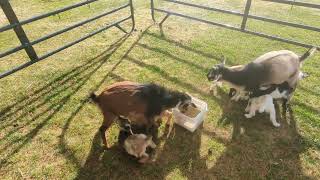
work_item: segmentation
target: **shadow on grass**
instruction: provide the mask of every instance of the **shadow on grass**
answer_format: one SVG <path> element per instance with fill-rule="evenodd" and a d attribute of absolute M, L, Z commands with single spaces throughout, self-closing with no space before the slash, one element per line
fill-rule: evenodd
<path fill-rule="evenodd" d="M 145 49 L 161 54 L 165 55 L 165 56 L 173 59 L 180 62 L 184 63 L 188 65 L 196 68 L 200 70 L 203 70 L 204 72 L 208 72 L 210 68 L 204 67 L 195 63 L 194 63 L 190 61 L 188 61 L 179 57 L 168 52 L 164 50 L 160 50 L 162 49 L 152 47 L 145 44 L 138 43 L 137 45 Z"/>
<path fill-rule="evenodd" d="M 149 36 L 153 37 L 159 40 L 163 41 L 172 45 L 173 46 L 178 47 L 187 51 L 193 52 L 194 53 L 205 57 L 211 60 L 213 59 L 219 61 L 221 61 L 222 55 L 220 56 L 213 55 L 213 54 L 202 51 L 183 44 L 179 42 L 172 40 L 160 35 L 155 33 L 147 32 L 146 34 Z"/>
<path fill-rule="evenodd" d="M 90 152 L 83 166 L 79 169 L 77 179 L 126 179 L 130 178 L 137 179 L 141 178 L 146 179 L 154 178 L 159 179 L 165 179 L 168 174 L 175 168 L 184 167 L 182 173 L 194 178 L 191 172 L 198 168 L 201 169 L 205 169 L 205 161 L 201 160 L 199 151 L 201 140 L 201 130 L 199 130 L 194 133 L 190 133 L 179 127 L 175 127 L 173 134 L 175 134 L 173 139 L 168 139 L 161 137 L 161 148 L 155 152 L 156 162 L 148 165 L 139 165 L 136 161 L 129 158 L 118 145 L 114 145 L 110 150 L 104 151 L 102 150 L 99 132 L 96 133 L 92 143 Z M 148 29 L 143 32 L 141 36 L 132 46 L 123 58 L 126 60 L 132 62 L 141 67 L 146 68 L 154 73 L 161 75 L 164 78 L 175 83 L 180 86 L 195 92 L 199 93 L 203 96 L 209 97 L 208 93 L 188 83 L 171 76 L 170 74 L 156 66 L 146 64 L 130 56 L 129 53 L 134 46 L 141 46 L 139 42 L 143 35 L 148 34 Z M 185 169 L 187 173 L 184 172 Z"/>
<path fill-rule="evenodd" d="M 102 79 L 93 89 L 97 89 L 109 76 L 117 81 L 124 79 L 112 72 L 124 59 L 148 70 L 179 86 L 199 94 L 205 98 L 213 98 L 223 110 L 223 115 L 218 122 L 218 126 L 232 126 L 232 139 L 228 140 L 219 136 L 213 131 L 200 128 L 193 133 L 188 132 L 182 128 L 176 126 L 173 131 L 174 139 L 161 138 L 160 146 L 155 153 L 156 162 L 146 165 L 141 165 L 132 159 L 116 145 L 107 151 L 103 151 L 98 130 L 94 137 L 89 154 L 83 164 L 74 154 L 73 149 L 69 147 L 66 141 L 66 134 L 71 123 L 87 102 L 85 97 L 65 119 L 59 141 L 60 153 L 74 165 L 78 171 L 76 179 L 164 179 L 168 178 L 175 179 L 180 176 L 190 179 L 292 179 L 310 179 L 303 174 L 299 155 L 309 147 L 298 132 L 296 126 L 294 116 L 292 111 L 280 117 L 282 126 L 278 129 L 272 127 L 266 117 L 259 115 L 251 120 L 244 119 L 242 108 L 246 105 L 242 103 L 230 103 L 226 101 L 227 97 L 226 93 L 220 91 L 220 98 L 213 97 L 207 92 L 192 84 L 175 77 L 165 70 L 153 64 L 147 64 L 129 55 L 134 47 L 139 46 L 167 56 L 196 68 L 206 70 L 206 68 L 184 60 L 175 55 L 159 50 L 150 48 L 147 44 L 142 46 L 139 41 L 146 34 L 154 36 L 159 36 L 148 32 L 147 28 L 110 71 L 106 73 Z M 107 60 L 114 51 L 121 45 L 125 38 L 116 45 L 103 54 L 100 58 L 95 58 L 52 81 L 46 86 L 1 111 L 0 120 L 4 123 L 0 125 L 2 131 L 8 132 L 1 141 L 5 141 L 21 129 L 29 128 L 29 132 L 16 139 L 11 140 L 2 148 L 0 152 L 6 152 L 7 156 L 1 157 L 1 167 L 5 164 L 7 160 L 29 142 L 70 99 Z M 208 136 L 210 140 L 218 141 L 225 147 L 224 151 L 217 155 L 214 165 L 209 167 L 208 162 L 214 161 L 209 158 L 210 154 L 206 148 L 202 149 L 202 136 Z M 198 50 L 194 49 L 171 40 L 164 39 L 175 46 L 212 58 L 213 56 Z"/>
<path fill-rule="evenodd" d="M 87 62 L 56 78 L 44 86 L 35 91 L 29 95 L 3 109 L 0 116 L 1 124 L 0 128 L 3 135 L 0 141 L 3 146 L 0 147 L 1 157 L 0 168 L 7 164 L 10 157 L 17 153 L 35 137 L 39 132 L 64 106 L 71 98 L 75 94 L 85 85 L 93 74 L 106 63 L 109 58 L 121 45 L 129 36 L 125 35 L 99 55 L 87 61 Z M 87 97 L 80 103 L 82 105 L 87 102 Z M 114 77 L 109 72 L 103 80 L 108 76 Z"/>
<path fill-rule="evenodd" d="M 192 134 L 179 127 L 175 127 L 175 135 L 173 139 L 163 139 L 161 144 L 163 144 L 161 150 L 157 149 L 155 153 L 157 157 L 154 163 L 143 165 L 139 164 L 133 159 L 128 156 L 118 145 L 114 145 L 109 151 L 103 151 L 100 146 L 101 140 L 99 132 L 97 132 L 92 143 L 91 149 L 88 157 L 82 168 L 79 169 L 78 177 L 75 179 L 153 179 L 165 179 L 168 174 L 175 168 L 181 168 L 184 175 L 186 170 L 188 176 L 192 177 L 192 172 L 198 169 L 206 169 L 205 164 L 200 164 L 201 161 L 199 153 L 201 133 L 199 130 Z M 194 166 L 195 163 L 198 166 Z"/>
<path fill-rule="evenodd" d="M 91 151 L 86 163 L 85 164 L 83 168 L 81 165 L 79 159 L 76 158 L 72 150 L 68 145 L 66 142 L 66 134 L 71 122 L 84 106 L 84 103 L 81 103 L 71 115 L 67 119 L 64 125 L 59 141 L 59 146 L 62 152 L 61 152 L 78 170 L 78 174 L 82 174 L 82 171 L 86 172 L 88 170 L 84 170 L 86 167 L 90 169 L 94 169 L 95 168 L 93 164 L 89 164 L 93 158 L 95 162 L 97 160 L 94 158 L 99 158 L 102 152 L 103 153 L 104 152 L 100 142 L 101 138 L 99 131 L 96 134 L 93 141 Z M 94 89 L 98 89 L 98 87 L 102 85 L 106 78 L 110 76 L 117 81 L 121 81 L 126 80 L 123 78 L 113 73 L 113 71 L 118 67 L 116 66 L 120 65 L 124 58 L 128 56 L 128 55 L 133 49 L 136 45 L 137 42 L 143 37 L 144 33 L 143 33 L 139 36 L 138 40 L 133 43 L 126 52 L 118 61 L 113 67 L 105 76 L 96 86 Z M 109 150 L 112 151 L 112 149 Z"/>
<path fill-rule="evenodd" d="M 252 119 L 245 119 L 243 110 L 246 104 L 242 102 L 238 103 L 231 103 L 227 101 L 227 94 L 220 90 L 219 94 L 220 98 L 212 97 L 205 91 L 189 83 L 170 75 L 170 73 L 152 64 L 147 64 L 127 54 L 125 59 L 143 68 L 147 69 L 151 72 L 159 75 L 163 78 L 189 90 L 198 93 L 205 98 L 213 98 L 223 110 L 223 115 L 218 121 L 218 126 L 232 126 L 232 136 L 230 140 L 220 137 L 213 131 L 200 128 L 193 133 L 188 132 L 182 128 L 175 126 L 173 139 L 160 137 L 161 141 L 155 153 L 156 162 L 145 165 L 141 165 L 129 158 L 121 149 L 118 145 L 114 145 L 111 150 L 102 151 L 99 132 L 96 133 L 92 143 L 90 152 L 84 164 L 78 171 L 78 175 L 76 179 L 165 179 L 169 178 L 174 179 L 181 177 L 189 179 L 313 179 L 304 174 L 300 160 L 300 154 L 307 150 L 309 146 L 298 132 L 293 112 L 290 108 L 288 113 L 281 114 L 277 105 L 277 118 L 281 120 L 281 128 L 273 128 L 266 115 L 258 115 Z M 225 147 L 223 152 L 218 155 L 214 161 L 210 159 L 210 152 L 202 152 L 207 151 L 206 147 L 202 147 L 201 143 L 202 136 L 208 136 L 211 140 L 219 142 Z M 148 45 L 142 45 L 138 41 L 133 45 L 138 45 L 158 53 L 166 55 L 181 62 L 182 60 L 162 51 L 148 48 Z M 173 42 L 172 47 L 177 45 L 181 48 L 190 51 L 190 48 Z M 147 35 L 158 36 L 148 32 L 142 33 Z M 191 49 L 193 52 L 197 53 L 201 51 Z M 208 167 L 210 161 L 215 165 Z M 194 66 L 194 64 L 186 63 L 190 66 Z M 168 40 L 170 43 L 175 41 Z"/>
<path fill-rule="evenodd" d="M 232 179 L 236 178 L 241 179 L 314 179 L 305 175 L 302 169 L 300 158 L 300 154 L 306 151 L 310 146 L 299 133 L 296 124 L 294 113 L 290 107 L 287 112 L 280 112 L 278 105 L 276 103 L 277 120 L 280 120 L 281 128 L 274 128 L 269 120 L 268 115 L 257 114 L 256 118 L 248 119 L 244 118 L 244 112 L 239 110 L 247 105 L 243 102 L 238 103 L 225 103 L 223 109 L 223 115 L 217 124 L 224 126 L 232 125 L 232 137 L 230 143 L 225 144 L 226 148 L 224 153 L 219 158 L 216 162 L 214 167 L 207 171 L 210 177 L 220 179 Z"/>
<path fill-rule="evenodd" d="M 158 38 L 162 37 L 148 31 L 144 31 L 141 36 L 132 46 L 123 58 L 140 67 L 148 69 L 151 73 L 156 74 L 169 81 L 179 86 L 199 94 L 205 98 L 213 98 L 223 110 L 222 116 L 218 122 L 218 126 L 232 127 L 231 139 L 229 140 L 218 136 L 215 132 L 200 128 L 195 133 L 190 133 L 179 127 L 175 127 L 173 139 L 162 138 L 161 142 L 155 153 L 156 162 L 145 165 L 141 165 L 124 153 L 119 146 L 115 145 L 108 151 L 102 151 L 99 131 L 95 134 L 90 151 L 83 165 L 80 164 L 77 159 L 72 156 L 68 156 L 69 159 L 74 158 L 75 165 L 77 162 L 78 172 L 76 179 L 164 179 L 169 178 L 174 179 L 180 176 L 190 179 L 313 179 L 304 174 L 300 159 L 301 154 L 307 150 L 309 146 L 297 130 L 294 114 L 290 108 L 288 113 L 281 114 L 278 106 L 277 109 L 278 118 L 281 122 L 281 127 L 277 129 L 272 126 L 266 115 L 258 115 L 252 119 L 245 119 L 243 110 L 246 104 L 242 102 L 238 103 L 230 103 L 226 100 L 228 95 L 220 90 L 220 98 L 212 97 L 209 93 L 190 83 L 183 81 L 156 65 L 143 62 L 129 54 L 134 47 L 138 46 L 168 57 L 206 72 L 206 68 L 194 63 L 180 58 L 163 50 L 150 47 L 152 42 L 143 44 L 138 41 L 145 35 L 150 35 Z M 209 153 L 203 153 L 201 148 L 202 136 L 207 136 L 212 140 L 216 141 L 224 145 L 225 149 L 222 153 L 218 155 L 212 167 L 209 167 L 207 163 L 211 161 L 209 157 Z M 214 58 L 211 54 L 196 50 L 177 42 L 163 38 L 167 42 L 171 43 L 173 48 L 177 46 L 188 51 L 194 52 L 209 58 Z M 66 122 L 65 130 L 69 126 Z M 64 144 L 63 139 L 61 144 Z"/>
<path fill-rule="evenodd" d="M 180 176 L 190 179 L 277 179 L 313 179 L 304 175 L 301 165 L 300 156 L 308 147 L 303 138 L 298 133 L 293 113 L 291 109 L 280 117 L 282 127 L 278 129 L 273 128 L 267 118 L 260 116 L 251 120 L 247 120 L 243 118 L 243 112 L 235 110 L 244 107 L 242 103 L 235 103 L 231 104 L 226 102 L 223 106 L 225 116 L 221 118 L 220 125 L 225 126 L 232 125 L 232 139 L 229 141 L 218 136 L 214 133 L 200 128 L 193 133 L 188 132 L 183 128 L 175 126 L 172 139 L 162 138 L 161 142 L 155 154 L 156 162 L 145 165 L 140 165 L 123 152 L 119 146 L 113 146 L 111 150 L 103 151 L 100 145 L 101 143 L 99 132 L 97 132 L 92 143 L 91 149 L 85 163 L 79 170 L 77 179 L 126 179 L 130 178 L 137 179 L 165 179 L 169 178 L 174 179 Z M 207 165 L 210 155 L 200 155 L 201 151 L 201 138 L 204 134 L 211 139 L 223 144 L 226 148 L 223 152 L 216 160 L 213 167 L 209 168 Z M 281 114 L 278 107 L 277 109 L 278 114 Z M 225 93 L 221 96 L 228 96 Z"/>

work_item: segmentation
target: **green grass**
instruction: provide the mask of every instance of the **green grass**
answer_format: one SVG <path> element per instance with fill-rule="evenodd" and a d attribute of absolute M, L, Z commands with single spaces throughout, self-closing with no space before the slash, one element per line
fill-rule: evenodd
<path fill-rule="evenodd" d="M 135 4 L 137 29 L 132 35 L 126 36 L 117 29 L 111 29 L 12 75 L 0 80 L 0 175 L 1 179 L 151 179 L 320 179 L 320 89 L 319 82 L 320 52 L 304 63 L 303 70 L 311 75 L 301 82 L 295 94 L 290 112 L 283 114 L 281 106 L 278 109 L 278 120 L 281 124 L 280 128 L 273 128 L 266 115 L 258 115 L 252 119 L 245 119 L 244 114 L 245 102 L 229 103 L 225 86 L 215 97 L 209 94 L 209 83 L 205 76 L 209 68 L 220 61 L 222 55 L 226 56 L 229 65 L 246 63 L 268 51 L 283 49 L 288 49 L 301 54 L 306 49 L 287 44 L 195 22 L 171 16 L 163 25 L 163 35 L 158 26 L 152 22 L 148 2 L 136 0 Z M 108 132 L 108 137 L 112 144 L 111 150 L 103 151 L 98 130 L 103 118 L 96 106 L 87 101 L 88 94 L 93 91 L 101 92 L 106 85 L 125 79 L 140 82 L 155 82 L 170 88 L 188 92 L 208 103 L 209 107 L 208 115 L 202 127 L 193 134 L 176 125 L 169 139 L 162 135 L 166 132 L 163 125 L 159 135 L 161 140 L 154 154 L 155 162 L 144 166 L 139 165 L 120 150 L 117 144 L 118 125 L 114 125 Z M 121 4 L 117 1 L 105 0 L 76 10 L 26 25 L 26 32 L 32 40 Z M 320 27 L 320 13 L 303 8 L 274 5 L 256 0 L 253 4 L 252 13 Z M 125 15 L 127 11 L 122 11 L 117 14 L 100 20 L 35 46 L 36 51 L 42 54 L 78 38 L 103 25 Z M 11 0 L 19 18 L 23 19 L 76 2 L 75 0 L 61 1 L 38 0 L 26 1 Z M 320 45 L 320 34 L 307 31 L 275 26 L 257 21 L 249 21 L 248 28 L 293 38 Z M 179 6 L 175 10 L 203 18 L 237 25 L 241 23 L 240 18 L 219 13 L 210 13 Z M 3 71 L 27 60 L 27 55 L 23 51 L 0 60 L 0 70 Z M 196 3 L 236 10 L 243 10 L 244 1 L 207 1 L 201 0 Z M 0 35 L 0 51 L 4 50 L 19 44 L 14 34 L 9 31 Z M 7 24 L 0 11 L 0 25 Z M 157 6 L 169 7 L 171 3 L 157 3 Z M 124 27 L 130 29 L 130 23 L 125 23 Z M 163 15 L 157 14 L 158 23 Z"/>

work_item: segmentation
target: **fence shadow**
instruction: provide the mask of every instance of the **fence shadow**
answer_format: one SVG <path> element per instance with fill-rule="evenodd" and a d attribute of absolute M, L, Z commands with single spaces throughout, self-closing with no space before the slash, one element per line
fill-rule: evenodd
<path fill-rule="evenodd" d="M 199 168 L 201 169 L 205 169 L 205 161 L 200 158 L 199 150 L 201 142 L 201 130 L 198 130 L 194 133 L 190 133 L 179 127 L 175 127 L 173 133 L 175 138 L 169 139 L 160 136 L 161 141 L 160 144 L 161 148 L 158 148 L 154 153 L 154 157 L 156 158 L 156 162 L 146 165 L 141 165 L 131 158 L 116 144 L 111 149 L 104 151 L 100 144 L 101 144 L 100 135 L 97 131 L 92 142 L 90 151 L 84 164 L 79 169 L 76 179 L 126 179 L 130 177 L 142 178 L 146 179 L 150 178 L 165 179 L 174 167 L 180 167 L 185 175 L 189 177 L 195 177 L 193 171 Z M 141 47 L 140 39 L 145 35 L 149 33 L 148 29 L 143 32 L 141 36 L 132 46 L 125 55 L 123 59 L 141 67 L 146 68 L 156 74 L 160 75 L 164 78 L 180 86 L 209 98 L 209 94 L 203 90 L 198 88 L 191 84 L 182 81 L 172 76 L 167 72 L 155 66 L 146 64 L 132 57 L 129 53 L 133 47 Z M 148 173 L 155 170 L 156 168 L 158 173 Z M 167 166 L 168 162 L 172 162 L 170 166 Z M 161 136 L 165 136 L 165 134 L 161 134 Z"/>
<path fill-rule="evenodd" d="M 126 179 L 130 178 L 137 179 L 148 179 L 152 178 L 159 179 L 165 179 L 168 174 L 176 167 L 182 169 L 182 173 L 190 177 L 195 177 L 192 172 L 198 169 L 205 169 L 205 164 L 199 165 L 200 158 L 199 151 L 201 135 L 201 130 L 198 130 L 194 133 L 190 133 L 179 127 L 176 127 L 174 138 L 170 139 L 162 138 L 161 144 L 162 147 L 157 149 L 155 153 L 156 158 L 156 162 L 144 165 L 139 164 L 125 153 L 118 145 L 114 145 L 110 150 L 104 151 L 100 146 L 101 140 L 99 132 L 96 133 L 93 141 L 89 155 L 83 166 L 79 169 L 77 179 Z M 192 165 L 193 161 L 197 166 Z"/>
<path fill-rule="evenodd" d="M 178 47 L 187 51 L 190 51 L 196 54 L 200 55 L 209 59 L 212 60 L 212 59 L 220 61 L 223 55 L 219 56 L 209 53 L 205 52 L 198 49 L 193 48 L 189 46 L 185 45 L 180 42 L 178 42 L 174 40 L 170 39 L 155 33 L 150 32 L 146 32 L 147 35 L 162 41 L 171 44 L 173 46 Z"/>
<path fill-rule="evenodd" d="M 182 128 L 175 126 L 173 133 L 175 138 L 162 138 L 154 155 L 156 162 L 146 165 L 141 165 L 127 156 L 118 145 L 114 145 L 110 150 L 104 152 L 100 146 L 101 145 L 99 132 L 96 132 L 95 136 L 92 142 L 91 149 L 85 163 L 79 168 L 77 179 L 126 179 L 130 178 L 143 179 L 160 179 L 175 178 L 173 174 L 178 174 L 188 179 L 246 179 L 265 178 L 274 179 L 280 177 L 297 179 L 295 178 L 311 179 L 303 174 L 299 155 L 305 151 L 308 147 L 296 128 L 294 116 L 292 110 L 287 114 L 280 115 L 279 107 L 277 109 L 278 119 L 281 119 L 281 128 L 277 129 L 273 127 L 266 116 L 258 115 L 252 119 L 245 119 L 242 111 L 246 104 L 242 102 L 238 103 L 229 103 L 227 94 L 219 89 L 219 97 L 214 97 L 204 90 L 192 84 L 181 80 L 158 66 L 141 61 L 127 53 L 124 59 L 129 62 L 148 70 L 179 86 L 199 94 L 204 98 L 209 98 L 214 100 L 223 110 L 223 115 L 218 122 L 218 126 L 232 126 L 232 136 L 230 140 L 225 139 L 218 136 L 213 132 L 201 128 L 193 133 L 188 132 Z M 201 143 L 203 135 L 207 136 L 213 140 L 225 145 L 225 149 L 216 159 L 213 166 L 209 168 L 207 164 L 210 159 L 201 149 Z M 187 62 L 175 55 L 171 54 L 159 49 L 154 49 L 147 44 L 139 43 L 140 38 L 133 45 L 167 56 L 175 60 L 205 71 L 206 68 Z M 181 48 L 191 52 L 191 48 L 170 40 L 167 40 L 174 46 L 178 45 Z M 142 33 L 160 38 L 162 37 L 146 31 Z M 203 52 L 194 49 L 193 52 L 208 55 Z"/>
<path fill-rule="evenodd" d="M 305 175 L 304 176 L 300 159 L 300 154 L 306 151 L 310 147 L 299 133 L 296 126 L 295 116 L 291 108 L 289 108 L 289 112 L 283 112 L 281 113 L 278 105 L 276 105 L 277 119 L 280 120 L 281 126 L 279 129 L 273 127 L 267 116 L 259 114 L 254 119 L 246 119 L 244 116 L 244 112 L 238 110 L 243 108 L 247 104 L 241 103 L 225 103 L 223 109 L 223 115 L 218 123 L 223 126 L 230 125 L 232 126 L 232 139 L 230 143 L 225 144 L 226 148 L 223 154 L 218 159 L 213 167 L 207 170 L 207 175 L 212 178 L 217 179 L 276 179 L 280 178 L 291 179 L 313 179 Z"/>
<path fill-rule="evenodd" d="M 0 129 L 3 135 L 0 140 L 2 146 L 0 146 L 1 157 L 0 168 L 4 166 L 8 161 L 8 159 L 18 152 L 37 135 L 42 128 L 57 114 L 72 97 L 76 93 L 85 85 L 93 74 L 107 62 L 109 58 L 121 45 L 129 36 L 125 35 L 118 40 L 103 52 L 97 56 L 91 59 L 89 59 L 83 64 L 61 75 L 42 87 L 17 101 L 1 110 L 0 117 L 1 124 Z M 82 105 L 88 101 L 86 97 L 81 103 Z"/>
<path fill-rule="evenodd" d="M 249 120 L 245 118 L 243 110 L 246 105 L 244 102 L 236 103 L 231 103 L 227 101 L 227 94 L 220 90 L 219 94 L 220 98 L 213 98 L 223 109 L 222 116 L 218 122 L 218 126 L 232 126 L 232 131 L 231 142 L 226 142 L 215 136 L 215 132 L 202 132 L 210 136 L 215 140 L 225 145 L 225 149 L 222 155 L 216 160 L 215 164 L 212 168 L 208 168 L 205 163 L 207 157 L 199 158 L 198 154 L 192 156 L 200 163 L 193 166 L 202 168 L 195 168 L 191 175 L 184 165 L 178 165 L 170 170 L 179 169 L 182 175 L 190 179 L 194 178 L 203 179 L 251 179 L 262 178 L 275 179 L 279 178 L 298 179 L 313 179 L 303 174 L 300 158 L 300 154 L 304 152 L 309 148 L 308 144 L 300 134 L 296 126 L 295 117 L 291 108 L 288 113 L 281 114 L 277 105 L 277 113 L 282 125 L 279 129 L 272 127 L 272 126 L 266 115 L 258 115 L 254 118 Z M 172 77 L 167 73 L 156 66 L 144 63 L 133 58 L 129 57 L 129 61 L 134 63 L 140 66 L 154 71 L 166 79 L 186 88 L 198 93 L 202 96 L 208 98 L 210 95 L 200 89 L 178 79 Z M 153 33 L 146 33 L 150 36 L 167 42 L 179 47 L 202 55 L 208 58 L 219 59 L 219 58 L 198 50 L 191 49 L 191 48 L 182 44 Z M 138 44 L 143 48 L 165 55 L 180 62 L 184 61 L 160 49 L 152 48 L 144 44 Z M 193 64 L 187 65 L 202 69 Z M 193 151 L 193 147 L 189 144 L 188 148 Z M 168 176 L 167 174 L 162 176 L 162 178 Z M 200 151 L 199 146 L 196 150 Z M 318 111 L 312 108 L 312 111 Z M 177 141 L 178 144 L 182 141 Z M 180 159 L 183 163 L 183 159 Z"/>

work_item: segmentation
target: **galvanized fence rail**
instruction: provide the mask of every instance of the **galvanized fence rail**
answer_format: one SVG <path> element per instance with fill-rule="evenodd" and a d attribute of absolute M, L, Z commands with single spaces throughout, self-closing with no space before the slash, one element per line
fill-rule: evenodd
<path fill-rule="evenodd" d="M 153 21 L 155 21 L 155 11 L 167 14 L 159 23 L 160 27 L 161 27 L 163 23 L 167 20 L 169 16 L 176 16 L 204 23 L 221 27 L 242 32 L 249 34 L 271 39 L 291 44 L 308 48 L 315 47 L 320 51 L 320 44 L 309 44 L 291 39 L 288 39 L 277 36 L 266 34 L 259 32 L 253 31 L 246 28 L 248 19 L 253 19 L 271 23 L 273 23 L 287 26 L 297 28 L 308 30 L 316 32 L 320 32 L 320 27 L 316 27 L 284 21 L 255 15 L 251 15 L 250 12 L 252 0 L 247 0 L 244 8 L 244 12 L 240 12 L 211 7 L 190 3 L 177 0 L 163 0 L 163 1 L 185 6 L 197 8 L 201 9 L 229 14 L 242 17 L 241 27 L 210 21 L 191 16 L 176 12 L 171 10 L 167 10 L 162 8 L 154 8 L 154 0 L 151 0 L 151 13 Z M 262 0 L 265 1 L 279 3 L 298 6 L 309 8 L 320 9 L 320 4 L 316 4 L 283 0 Z"/>
<path fill-rule="evenodd" d="M 27 62 L 4 72 L 0 72 L 0 79 L 14 73 L 35 63 L 45 59 L 57 53 L 78 43 L 99 33 L 112 27 L 116 27 L 117 28 L 125 33 L 129 33 L 133 31 L 135 27 L 135 22 L 133 5 L 132 0 L 128 0 L 127 4 L 121 6 L 88 19 L 77 23 L 65 28 L 52 33 L 30 42 L 22 26 L 41 19 L 61 13 L 78 7 L 98 1 L 99 0 L 88 0 L 81 2 L 50 12 L 43 14 L 21 21 L 19 21 L 9 1 L 10 0 L 0 0 L 0 5 L 2 9 L 10 24 L 2 27 L 0 27 L 0 33 L 9 30 L 13 30 L 17 36 L 21 44 L 21 45 L 8 50 L 4 52 L 0 52 L 0 58 L 10 55 L 24 49 L 29 57 L 30 61 Z M 61 34 L 98 19 L 119 11 L 126 8 L 130 8 L 130 15 L 119 20 L 113 22 L 78 39 L 63 46 L 45 54 L 39 57 L 35 50 L 32 46 Z M 128 32 L 119 24 L 131 19 L 132 23 L 130 32 Z"/>

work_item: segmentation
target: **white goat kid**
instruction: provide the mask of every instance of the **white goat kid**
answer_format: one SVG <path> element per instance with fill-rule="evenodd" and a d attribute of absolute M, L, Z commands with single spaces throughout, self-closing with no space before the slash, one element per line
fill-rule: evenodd
<path fill-rule="evenodd" d="M 269 114 L 270 118 L 270 120 L 275 127 L 280 127 L 280 122 L 279 124 L 276 120 L 276 114 L 275 107 L 273 101 L 273 99 L 282 98 L 287 98 L 287 92 L 285 91 L 281 93 L 280 93 L 278 89 L 273 92 L 273 93 L 250 99 L 247 106 L 245 111 L 250 113 L 244 115 L 246 118 L 250 118 L 254 117 L 257 110 L 260 114 L 261 113 L 265 112 Z"/>
<path fill-rule="evenodd" d="M 247 118 L 253 118 L 251 117 L 255 116 L 255 112 L 257 111 L 260 113 L 261 113 L 265 112 L 269 114 L 270 118 L 270 120 L 275 127 L 279 127 L 280 125 L 276 120 L 276 114 L 274 105 L 273 101 L 273 97 L 270 95 L 264 95 L 259 97 L 250 99 L 251 103 L 250 101 L 251 104 L 247 106 L 246 111 L 249 111 L 249 113 L 244 115 Z"/>
<path fill-rule="evenodd" d="M 275 127 L 279 127 L 280 125 L 276 120 L 276 113 L 274 104 L 273 99 L 288 99 L 290 94 L 293 90 L 289 85 L 287 82 L 285 82 L 279 85 L 273 85 L 273 87 L 268 87 L 271 88 L 276 88 L 270 94 L 266 94 L 258 97 L 254 97 L 250 99 L 246 108 L 245 111 L 250 113 L 244 115 L 247 118 L 252 118 L 257 110 L 259 113 L 267 112 L 270 116 L 270 120 Z M 304 73 L 300 72 L 301 77 L 301 79 L 303 74 Z M 260 90 L 265 90 L 264 88 L 260 88 Z"/>
<path fill-rule="evenodd" d="M 145 134 L 132 134 L 126 139 L 124 143 L 124 147 L 128 154 L 132 155 L 138 158 L 140 163 L 147 163 L 145 162 L 149 159 L 149 155 L 146 152 L 146 148 L 150 146 L 152 149 L 156 148 L 156 144 L 152 141 L 152 136 L 147 137 Z"/>

